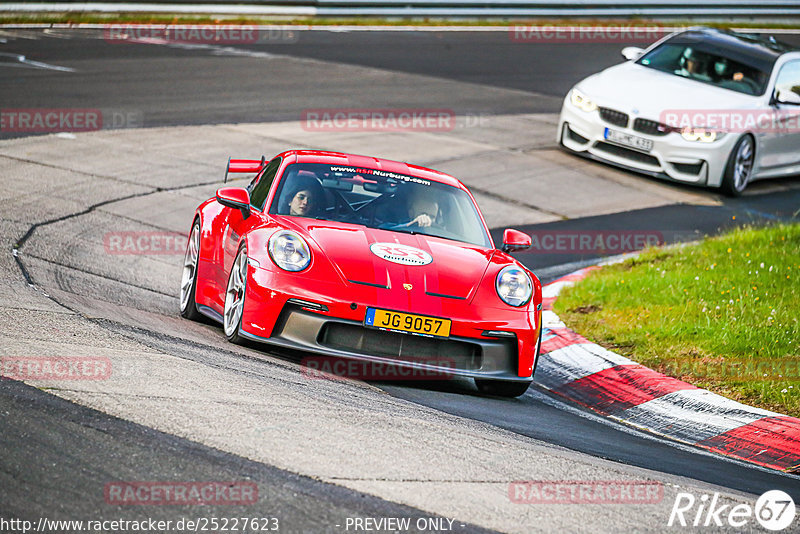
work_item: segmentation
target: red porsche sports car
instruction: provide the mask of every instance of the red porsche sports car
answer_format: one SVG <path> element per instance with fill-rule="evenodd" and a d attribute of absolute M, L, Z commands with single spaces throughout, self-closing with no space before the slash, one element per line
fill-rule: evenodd
<path fill-rule="evenodd" d="M 541 337 L 541 284 L 534 274 L 506 253 L 530 247 L 530 236 L 515 230 L 505 230 L 502 250 L 496 249 L 484 220 L 467 188 L 448 174 L 400 162 L 332 152 L 299 150 L 283 152 L 271 160 L 229 160 L 227 172 L 257 173 L 246 188 L 224 187 L 197 208 L 186 250 L 180 294 L 181 316 L 194 320 L 204 315 L 222 323 L 225 335 L 233 342 L 251 340 L 328 356 L 356 359 L 473 378 L 482 393 L 512 397 L 524 394 L 533 378 Z"/>

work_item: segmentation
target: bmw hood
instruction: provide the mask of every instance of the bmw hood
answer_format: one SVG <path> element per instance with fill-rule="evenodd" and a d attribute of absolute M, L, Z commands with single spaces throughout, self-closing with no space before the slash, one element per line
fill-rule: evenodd
<path fill-rule="evenodd" d="M 736 92 L 639 65 L 632 61 L 608 68 L 577 83 L 576 88 L 601 107 L 607 107 L 627 113 L 633 117 L 640 117 L 667 123 L 666 114 L 670 112 L 693 110 L 726 110 L 730 109 L 745 110 L 757 107 L 760 98 Z"/>
<path fill-rule="evenodd" d="M 417 234 L 409 234 L 349 225 L 321 224 L 317 221 L 308 221 L 303 229 L 349 284 L 389 288 L 404 288 L 416 295 L 420 295 L 469 300 L 480 283 L 495 251 L 453 241 Z"/>

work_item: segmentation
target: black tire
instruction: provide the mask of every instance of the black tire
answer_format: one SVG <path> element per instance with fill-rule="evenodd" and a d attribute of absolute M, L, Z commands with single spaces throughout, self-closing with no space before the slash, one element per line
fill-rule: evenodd
<path fill-rule="evenodd" d="M 518 397 L 524 394 L 532 382 L 514 382 L 498 380 L 480 379 L 475 379 L 475 384 L 479 391 L 483 394 L 504 397 Z M 534 376 L 541 352 L 542 327 L 540 325 L 538 340 L 536 347 L 537 354 L 532 371 L 532 377 Z"/>
<path fill-rule="evenodd" d="M 541 355 L 541 347 L 543 327 L 541 325 L 541 313 L 540 311 L 539 319 L 540 323 L 539 334 L 537 343 L 536 348 L 536 356 L 533 367 L 531 377 L 535 376 L 536 369 L 538 365 Z"/>
<path fill-rule="evenodd" d="M 749 183 L 751 178 L 755 159 L 755 142 L 752 136 L 748 135 L 744 135 L 738 140 L 730 154 L 724 172 L 722 182 L 720 188 L 725 195 L 732 197 L 736 197 L 740 196 Z"/>
<path fill-rule="evenodd" d="M 518 397 L 524 394 L 532 382 L 523 382 L 498 380 L 484 379 L 475 379 L 476 386 L 480 392 L 485 395 L 510 398 Z"/>
<path fill-rule="evenodd" d="M 196 301 L 197 269 L 199 263 L 199 249 L 200 227 L 199 219 L 194 221 L 187 244 L 187 248 L 184 260 L 184 277 L 188 276 L 187 270 L 189 267 L 187 263 L 193 246 L 193 239 L 197 238 L 194 243 L 197 247 L 195 262 L 190 276 L 191 280 L 191 286 L 185 301 L 183 297 L 183 283 L 188 281 L 188 279 L 182 281 L 181 293 L 179 297 L 179 307 L 180 315 L 187 319 L 195 321 L 202 321 L 205 317 L 197 310 Z"/>
<path fill-rule="evenodd" d="M 243 345 L 246 343 L 246 339 L 240 335 L 245 300 L 247 273 L 247 253 L 245 244 L 243 243 L 238 252 L 229 274 L 225 297 L 225 307 L 223 311 L 223 332 L 228 340 L 234 344 Z M 229 294 L 234 290 L 239 296 L 237 301 L 240 311 L 238 317 L 233 320 L 230 316 L 230 309 Z M 241 262 L 244 261 L 244 276 L 241 275 Z M 238 268 L 239 278 L 235 280 L 234 276 L 237 272 Z M 232 285 L 236 286 L 234 289 Z"/>

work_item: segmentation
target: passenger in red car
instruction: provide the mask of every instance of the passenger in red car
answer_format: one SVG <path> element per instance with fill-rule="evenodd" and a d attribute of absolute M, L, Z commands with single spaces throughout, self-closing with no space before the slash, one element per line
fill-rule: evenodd
<path fill-rule="evenodd" d="M 301 190 L 296 193 L 292 199 L 289 206 L 290 208 L 290 215 L 299 216 L 306 216 L 312 210 L 314 202 L 314 197 L 311 190 Z"/>

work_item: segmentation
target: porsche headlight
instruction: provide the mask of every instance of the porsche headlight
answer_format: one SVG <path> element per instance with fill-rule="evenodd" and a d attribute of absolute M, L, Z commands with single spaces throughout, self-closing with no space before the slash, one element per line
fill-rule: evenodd
<path fill-rule="evenodd" d="M 724 132 L 718 132 L 702 128 L 693 128 L 687 127 L 680 131 L 682 136 L 686 141 L 694 141 L 710 143 L 724 136 Z"/>
<path fill-rule="evenodd" d="M 523 306 L 530 300 L 533 289 L 533 284 L 527 273 L 520 268 L 515 266 L 507 266 L 500 271 L 496 278 L 496 290 L 499 297 L 506 303 L 512 306 L 517 307 Z"/>
<path fill-rule="evenodd" d="M 268 244 L 269 255 L 275 264 L 282 269 L 295 272 L 300 271 L 308 267 L 311 259 L 310 249 L 304 239 L 296 233 L 288 230 L 282 230 L 274 233 L 270 238 Z"/>
<path fill-rule="evenodd" d="M 597 109 L 597 105 L 589 97 L 578 90 L 574 88 L 571 90 L 570 99 L 572 104 L 582 110 L 586 112 L 591 112 Z"/>

